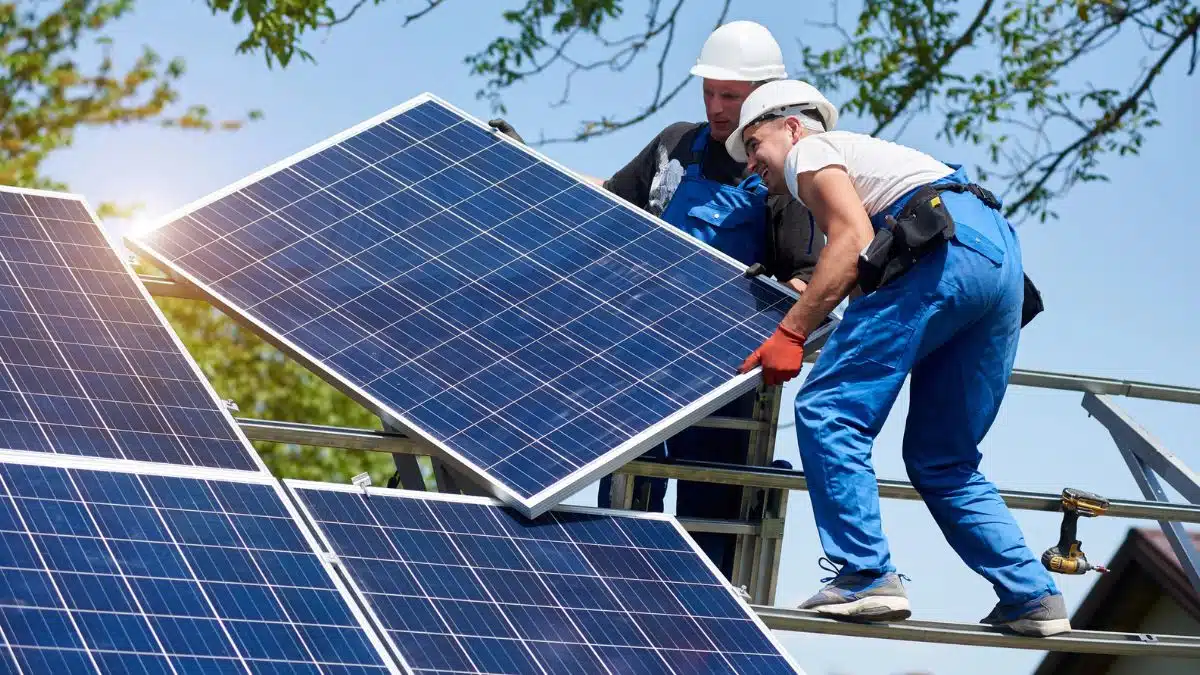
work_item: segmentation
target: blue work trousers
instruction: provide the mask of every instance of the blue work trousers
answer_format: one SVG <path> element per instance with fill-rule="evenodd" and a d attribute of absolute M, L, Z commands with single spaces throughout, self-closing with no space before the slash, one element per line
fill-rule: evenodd
<path fill-rule="evenodd" d="M 993 422 L 1003 399 L 1017 350 L 1023 295 L 1023 272 L 1018 237 L 1006 220 L 971 194 L 941 193 L 957 225 L 958 236 L 888 285 L 850 302 L 841 324 L 831 336 L 794 401 L 798 446 L 825 555 L 847 572 L 895 572 L 881 524 L 878 490 L 871 457 L 873 443 L 910 371 L 910 405 L 903 440 L 903 457 L 908 475 L 952 548 L 970 568 L 990 581 L 1002 603 L 1022 602 L 1057 591 L 1053 581 L 1023 540 L 1023 534 L 995 488 L 979 470 L 979 444 Z"/>

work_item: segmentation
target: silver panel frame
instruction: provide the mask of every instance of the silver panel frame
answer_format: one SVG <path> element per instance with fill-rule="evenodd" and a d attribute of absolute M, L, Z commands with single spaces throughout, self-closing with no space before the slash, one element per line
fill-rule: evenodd
<path fill-rule="evenodd" d="M 751 620 L 767 638 L 773 646 L 798 675 L 805 675 L 788 650 L 782 646 L 772 631 L 759 616 L 757 610 L 740 596 L 678 521 L 671 514 L 567 505 L 559 505 L 546 511 L 558 513 L 577 513 L 621 518 L 658 520 L 670 523 L 682 540 L 686 542 L 716 580 L 739 606 L 747 619 Z M 291 492 L 311 527 L 316 532 L 332 557 L 337 557 L 335 549 L 299 494 L 300 490 L 321 490 L 334 492 L 363 493 L 364 489 L 353 485 L 336 484 L 294 479 L 283 479 L 283 485 Z M 432 493 L 409 490 L 367 487 L 365 491 L 368 496 L 450 502 L 498 507 L 509 507 L 501 500 L 485 497 L 443 493 Z M 346 575 L 348 584 L 356 594 L 363 594 L 363 603 L 373 620 L 379 621 L 378 617 L 365 601 L 365 595 L 347 571 Z M 398 654 L 399 650 L 385 630 L 384 634 Z M 339 568 L 345 568 L 339 563 Z"/>
<path fill-rule="evenodd" d="M 231 483 L 267 486 L 274 491 L 310 550 L 320 563 L 325 573 L 388 671 L 394 675 L 406 675 L 406 671 L 400 670 L 391 654 L 387 651 L 376 630 L 369 622 L 359 602 L 360 598 L 351 591 L 334 569 L 325 551 L 321 548 L 311 527 L 293 502 L 292 494 L 271 474 L 230 469 L 169 464 L 120 459 L 100 458 L 69 455 L 53 455 L 31 451 L 0 450 L 0 463 L 86 471 L 99 471 L 140 476 L 154 476 L 216 481 Z"/>
<path fill-rule="evenodd" d="M 258 469 L 252 473 L 270 474 L 269 469 L 246 435 L 165 316 L 129 262 L 121 255 L 118 243 L 109 231 L 103 227 L 101 219 L 85 197 L 75 193 L 41 190 L 0 185 L 0 191 L 78 202 L 87 212 L 96 228 L 118 261 L 142 299 L 165 329 L 172 343 L 184 359 L 196 379 L 202 386 L 214 408 L 220 413 L 228 428 L 250 457 Z M 198 468 L 215 468 L 201 464 L 187 465 L 162 462 L 162 466 L 192 466 Z M 138 462 L 134 460 L 124 459 L 123 461 Z M 243 472 L 247 470 L 230 469 Z M 72 457 L 76 455 L 62 455 Z"/>
<path fill-rule="evenodd" d="M 595 481 L 758 385 L 761 379 L 761 368 L 734 376 L 724 384 L 559 480 L 554 484 L 527 498 L 521 496 L 491 474 L 447 446 L 430 433 L 347 379 L 330 367 L 246 312 L 214 289 L 208 287 L 140 238 L 192 212 L 238 191 L 262 179 L 419 105 L 429 102 L 438 104 L 515 148 L 575 179 L 579 184 L 649 222 L 710 253 L 740 272 L 746 269 L 742 263 L 614 196 L 570 169 L 486 125 L 473 116 L 432 94 L 426 92 L 325 139 L 165 215 L 144 232 L 124 238 L 130 249 L 147 258 L 169 275 L 194 287 L 215 306 L 248 327 L 265 340 L 377 415 L 387 424 L 425 441 L 438 456 L 460 472 L 474 477 L 485 491 L 531 518 L 535 518 Z M 806 342 L 807 352 L 816 353 L 840 322 L 841 314 L 835 309 L 827 324 L 814 331 Z M 798 296 L 794 290 L 772 279 L 760 276 L 754 279 L 795 300 Z"/>

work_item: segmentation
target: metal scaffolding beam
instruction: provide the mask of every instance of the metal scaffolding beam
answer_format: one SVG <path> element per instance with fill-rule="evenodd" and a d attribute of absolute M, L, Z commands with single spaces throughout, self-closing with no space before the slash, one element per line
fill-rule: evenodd
<path fill-rule="evenodd" d="M 1181 403 L 1200 404 L 1200 388 L 1166 385 L 1136 381 L 1095 377 L 1053 372 L 1014 369 L 1009 382 L 1014 385 L 1081 392 L 1095 394 L 1106 394 Z"/>
<path fill-rule="evenodd" d="M 1187 466 L 1114 404 L 1108 396 L 1089 394 L 1084 395 L 1082 406 L 1107 428 L 1144 496 L 1154 502 L 1168 502 L 1168 496 L 1157 479 L 1160 475 L 1186 499 L 1200 505 L 1200 478 Z M 1200 555 L 1190 535 L 1179 522 L 1170 522 L 1165 519 L 1160 521 L 1160 525 L 1193 588 L 1200 594 Z"/>
<path fill-rule="evenodd" d="M 854 623 L 825 618 L 812 611 L 753 605 L 754 610 L 769 628 L 777 630 L 971 646 L 1136 656 L 1152 655 L 1157 657 L 1200 658 L 1200 637 L 1088 631 L 1074 631 L 1049 637 L 1030 637 L 1018 635 L 980 624 L 914 620 L 892 623 Z"/>
<path fill-rule="evenodd" d="M 324 447 L 341 447 L 392 453 L 429 454 L 433 450 L 403 435 L 362 429 L 236 418 L 245 433 L 250 439 Z M 630 462 L 618 469 L 618 473 L 721 483 L 741 486 L 801 490 L 808 489 L 803 472 L 765 467 L 746 467 L 724 464 L 693 461 L 644 458 Z M 1106 515 L 1125 518 L 1200 523 L 1200 505 L 1114 499 L 1110 501 Z M 1000 494 L 1011 508 L 1036 511 L 1056 512 L 1061 510 L 1061 496 L 1057 494 L 1002 490 Z M 879 479 L 880 497 L 919 501 L 920 496 L 910 484 L 902 481 Z"/>

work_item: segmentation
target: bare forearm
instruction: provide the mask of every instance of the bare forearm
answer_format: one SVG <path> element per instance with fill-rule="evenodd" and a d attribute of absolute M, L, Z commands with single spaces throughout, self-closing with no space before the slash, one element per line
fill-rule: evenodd
<path fill-rule="evenodd" d="M 817 328 L 824 319 L 849 293 L 857 283 L 857 258 L 865 243 L 859 241 L 860 237 L 850 236 L 841 236 L 830 240 L 822 251 L 811 279 L 803 293 L 780 323 L 791 330 L 807 335 Z"/>

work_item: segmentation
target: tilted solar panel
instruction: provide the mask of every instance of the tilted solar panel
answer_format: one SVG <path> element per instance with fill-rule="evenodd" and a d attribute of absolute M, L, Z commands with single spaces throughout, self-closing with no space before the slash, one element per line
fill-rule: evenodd
<path fill-rule="evenodd" d="M 243 316 L 270 339 L 393 423 L 430 442 L 507 502 L 532 517 L 756 384 L 757 372 L 736 377 L 737 365 L 772 332 L 794 298 L 773 281 L 743 277 L 744 266 L 568 173 L 434 98 L 424 95 L 185 208 L 129 244 L 178 276 L 196 284 L 213 302 Z"/>
<path fill-rule="evenodd" d="M 144 289 L 116 253 L 84 201 L 73 196 L 0 187 L 0 448 L 6 449 L 260 471 L 263 466 Z"/>
<path fill-rule="evenodd" d="M 285 504 L 281 486 L 265 475 L 239 474 L 251 481 L 139 474 L 5 461 L 0 461 L 0 672 L 58 675 L 90 673 L 223 673 L 360 675 L 398 673 L 376 635 L 365 628 L 365 617 L 318 553 L 311 535 L 299 528 L 295 508 Z M 63 458 L 59 464 L 85 461 Z"/>
<path fill-rule="evenodd" d="M 327 544 L 408 667 L 419 673 L 485 672 L 492 673 L 687 673 L 773 674 L 802 672 L 748 607 L 743 604 L 673 519 L 659 515 L 563 507 L 530 520 L 491 499 L 372 489 L 365 496 L 353 487 L 285 480 Z"/>

